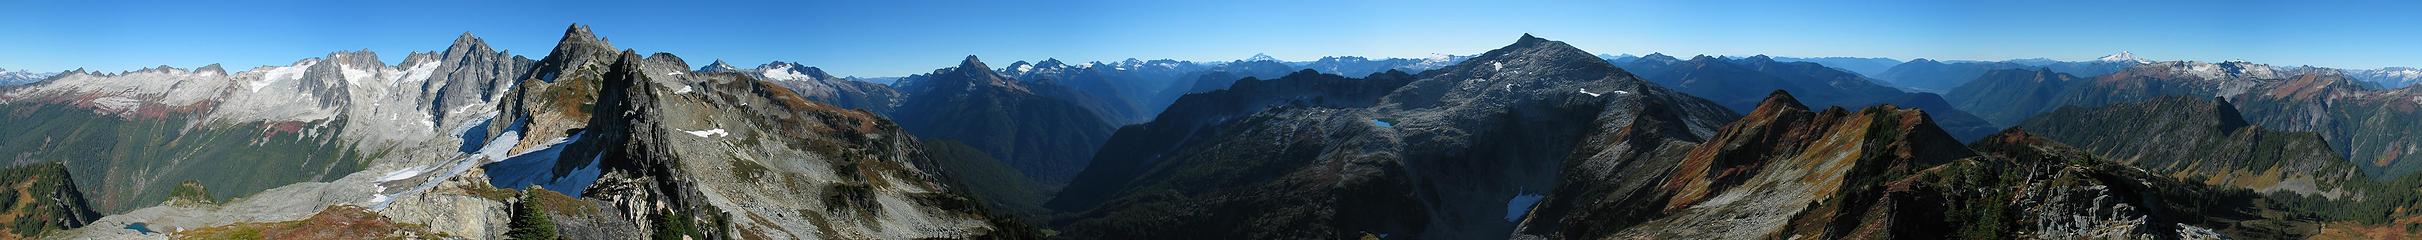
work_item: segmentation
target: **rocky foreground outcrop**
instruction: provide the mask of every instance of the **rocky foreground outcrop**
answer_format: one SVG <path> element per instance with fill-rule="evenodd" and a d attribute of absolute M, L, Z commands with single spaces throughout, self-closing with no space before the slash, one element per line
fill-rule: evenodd
<path fill-rule="evenodd" d="M 1525 239 L 1628 239 L 1651 238 L 1735 239 L 1763 238 L 1868 239 L 2028 238 L 2204 238 L 2218 236 L 2288 238 L 2311 235 L 2311 223 L 2291 217 L 2302 213 L 2264 207 L 2262 197 L 2252 192 L 2203 186 L 2120 164 L 2014 129 L 1964 147 L 1937 128 L 1919 111 L 1882 106 L 1853 111 L 1837 108 L 1811 112 L 1786 93 L 1776 92 L 1759 108 L 1679 157 L 1669 173 L 1628 175 L 1656 180 L 1640 187 L 1641 180 L 1614 181 L 1629 186 L 1593 182 L 1567 183 L 1587 189 L 1626 189 L 1614 192 L 1560 191 L 1546 201 L 1513 237 Z M 1634 161 L 1658 162 L 1653 158 Z"/>

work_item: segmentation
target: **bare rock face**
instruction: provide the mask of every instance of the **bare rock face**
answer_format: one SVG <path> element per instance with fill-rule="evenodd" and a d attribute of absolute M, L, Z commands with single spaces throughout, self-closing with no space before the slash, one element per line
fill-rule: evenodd
<path fill-rule="evenodd" d="M 872 114 L 809 101 L 790 90 L 753 77 L 730 73 L 685 75 L 695 79 L 686 92 L 650 84 L 636 54 L 626 52 L 610 66 L 597 96 L 598 106 L 582 136 L 567 147 L 573 152 L 595 151 L 594 162 L 602 167 L 603 176 L 580 197 L 598 200 L 659 236 L 669 230 L 694 229 L 697 237 L 720 238 L 737 236 L 785 238 L 976 238 L 1004 233 L 987 219 L 971 199 L 952 193 L 918 165 L 924 156 L 915 139 L 887 121 Z"/>
<path fill-rule="evenodd" d="M 568 30 L 552 52 L 534 65 L 531 72 L 522 76 L 506 94 L 498 105 L 503 112 L 485 124 L 491 126 L 509 126 L 501 128 L 490 127 L 488 136 L 497 136 L 516 127 L 529 129 L 519 137 L 523 141 L 514 146 L 515 153 L 544 147 L 548 143 L 557 142 L 567 138 L 578 129 L 586 126 L 603 81 L 614 59 L 616 50 L 609 44 L 593 35 L 585 25 L 574 25 Z"/>
<path fill-rule="evenodd" d="M 449 129 L 484 112 L 480 107 L 498 100 L 499 96 L 511 89 L 533 64 L 532 60 L 491 48 L 484 40 L 467 32 L 460 36 L 442 53 L 415 54 L 421 61 L 408 58 L 405 65 L 411 67 L 408 71 L 428 71 L 429 79 L 419 86 L 424 92 L 420 98 L 425 100 L 419 106 L 426 107 L 434 122 L 445 123 L 440 128 Z"/>
<path fill-rule="evenodd" d="M 1834 236 L 1842 230 L 1825 227 L 1838 218 L 1855 218 L 1871 206 L 1869 201 L 1857 201 L 1860 193 L 1893 176 L 1906 175 L 1924 167 L 1974 155 L 1932 124 L 1921 111 L 1896 109 L 1888 105 L 1853 112 L 1836 107 L 1813 113 L 1787 93 L 1776 92 L 1746 117 L 1732 123 L 1684 156 L 1663 181 L 1652 189 L 1641 190 L 1649 199 L 1635 201 L 1654 204 L 1661 209 L 1624 209 L 1606 214 L 1623 214 L 1623 210 L 1647 216 L 1660 216 L 1607 236 L 1590 236 L 1591 232 L 1566 232 L 1565 237 L 1596 238 L 1767 238 L 1797 236 Z"/>

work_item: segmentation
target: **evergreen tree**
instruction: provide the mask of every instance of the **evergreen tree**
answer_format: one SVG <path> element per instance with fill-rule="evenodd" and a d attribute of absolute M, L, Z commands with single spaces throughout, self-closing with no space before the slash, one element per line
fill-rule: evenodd
<path fill-rule="evenodd" d="M 549 217 L 545 214 L 543 209 L 536 197 L 537 192 L 530 192 L 522 195 L 511 209 L 512 217 L 509 230 L 506 235 L 508 239 L 542 239 L 546 240 L 559 239 L 555 225 Z M 531 190 L 535 191 L 545 191 L 543 190 Z"/>

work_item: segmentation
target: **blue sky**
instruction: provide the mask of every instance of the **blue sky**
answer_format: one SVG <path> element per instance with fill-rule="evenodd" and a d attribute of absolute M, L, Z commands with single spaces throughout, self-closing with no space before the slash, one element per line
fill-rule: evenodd
<path fill-rule="evenodd" d="M 720 58 L 744 67 L 775 60 L 800 62 L 842 75 L 898 76 L 950 66 L 965 55 L 979 55 L 996 65 L 1052 57 L 1074 61 L 1142 59 L 1231 60 L 1262 53 L 1293 61 L 1336 55 L 1419 57 L 1432 53 L 1471 54 L 1502 46 L 1524 33 L 1567 42 L 1596 53 L 1828 56 L 1999 60 L 2014 58 L 2088 59 L 2125 50 L 2160 60 L 2245 60 L 2275 64 L 2360 68 L 2422 65 L 2422 14 L 2412 13 L 2422 2 L 2082 1 L 1082 1 L 791 1 L 769 2 L 636 1 L 537 2 L 505 1 L 216 1 L 157 2 L 0 0 L 0 61 L 0 68 L 51 70 L 82 68 L 114 72 L 161 65 L 189 68 L 219 62 L 234 70 L 287 63 L 340 50 L 373 49 L 392 64 L 411 51 L 440 51 L 458 34 L 468 31 L 517 54 L 542 57 L 570 23 L 585 23 L 619 47 L 678 54 L 698 66 Z"/>

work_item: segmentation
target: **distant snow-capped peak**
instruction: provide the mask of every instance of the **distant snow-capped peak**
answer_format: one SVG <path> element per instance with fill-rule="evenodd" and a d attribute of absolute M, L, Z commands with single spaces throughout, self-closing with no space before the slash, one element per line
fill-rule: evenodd
<path fill-rule="evenodd" d="M 39 72 L 20 70 L 11 70 L 0 67 L 0 86 L 16 85 L 21 84 L 26 84 L 42 80 L 59 74 L 65 72 Z"/>
<path fill-rule="evenodd" d="M 2388 67 L 2377 69 L 2350 69 L 2342 70 L 2343 74 L 2353 77 L 2360 80 L 2377 83 L 2387 86 L 2393 87 L 2397 87 L 2422 84 L 2422 69 L 2407 67 Z"/>
<path fill-rule="evenodd" d="M 759 66 L 758 68 L 759 74 L 767 79 L 789 81 L 820 81 L 826 78 L 820 75 L 825 75 L 821 70 L 795 63 L 791 63 L 778 61 Z"/>
<path fill-rule="evenodd" d="M 1279 61 L 1279 60 L 1271 56 L 1264 54 L 1257 53 L 1253 56 L 1243 60 L 1248 62 L 1261 61 Z"/>
<path fill-rule="evenodd" d="M 2105 56 L 2097 59 L 2098 61 L 2113 62 L 2136 62 L 2141 63 L 2150 62 L 2150 60 L 2135 55 L 2129 51 L 2122 51 L 2122 52 Z"/>

